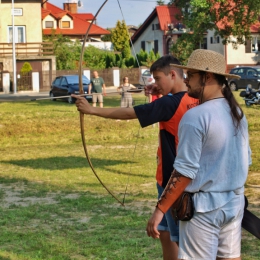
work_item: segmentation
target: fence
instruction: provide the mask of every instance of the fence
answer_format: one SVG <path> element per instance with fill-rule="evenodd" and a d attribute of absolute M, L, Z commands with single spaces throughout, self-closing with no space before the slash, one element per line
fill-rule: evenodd
<path fill-rule="evenodd" d="M 127 76 L 129 78 L 129 82 L 134 85 L 138 85 L 139 83 L 139 79 L 141 74 L 141 70 L 138 68 L 118 68 L 119 70 L 119 78 L 120 76 L 119 82 L 122 83 L 122 81 L 123 77 Z M 99 76 L 103 78 L 106 85 L 107 86 L 113 86 L 114 82 L 113 71 L 116 68 L 111 68 L 107 69 L 103 69 L 95 70 L 98 72 Z M 40 91 L 43 91 L 50 90 L 49 76 L 49 72 L 47 71 L 43 71 L 42 74 L 42 79 L 43 81 L 41 85 L 40 83 Z M 58 70 L 56 71 L 52 71 L 52 76 L 51 74 L 52 81 L 58 76 L 67 75 L 71 75 L 75 74 L 78 75 L 78 70 Z M 91 76 L 94 70 L 90 70 L 90 74 Z M 87 70 L 89 69 L 85 69 L 83 70 Z"/>
<path fill-rule="evenodd" d="M 34 85 L 33 87 L 32 74 L 35 73 L 39 75 L 37 81 L 39 84 L 38 90 L 41 92 L 45 91 L 49 91 L 51 87 L 51 83 L 57 76 L 68 75 L 78 75 L 78 70 L 58 70 L 56 71 L 44 71 L 29 73 L 25 75 L 20 75 L 20 78 L 17 78 L 17 91 L 36 91 Z M 141 75 L 142 71 L 146 69 L 146 67 L 140 68 L 142 69 L 136 68 L 117 68 L 101 69 L 97 70 L 99 74 L 99 76 L 103 78 L 107 87 L 112 86 L 119 86 L 123 81 L 123 79 L 126 75 L 129 79 L 129 82 L 134 85 L 139 85 L 139 79 Z M 13 73 L 9 73 L 10 77 L 10 90 L 12 93 L 13 89 L 12 83 L 13 81 Z M 84 69 L 84 72 L 88 72 L 86 74 L 91 76 L 94 70 Z M 0 85 L 0 91 L 3 91 L 3 84 Z M 9 89 L 8 84 L 4 89 Z M 2 78 L 0 73 L 0 83 Z"/>

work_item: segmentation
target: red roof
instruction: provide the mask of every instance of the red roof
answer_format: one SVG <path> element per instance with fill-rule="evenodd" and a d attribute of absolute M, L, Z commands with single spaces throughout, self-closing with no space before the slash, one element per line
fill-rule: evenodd
<path fill-rule="evenodd" d="M 46 2 L 46 9 L 41 8 L 43 9 L 41 10 L 46 10 L 50 12 L 56 19 L 59 19 L 66 15 L 68 15 L 73 18 L 70 13 L 71 12 L 68 12 L 48 2 Z"/>
<path fill-rule="evenodd" d="M 176 6 L 172 6 L 164 5 L 162 6 L 156 6 L 155 8 L 145 21 L 138 29 L 132 37 L 132 41 L 135 42 L 138 38 L 152 22 L 156 17 L 158 17 L 160 28 L 163 32 L 168 30 L 168 24 L 173 24 L 174 26 L 181 21 L 180 21 L 175 17 L 178 16 L 181 18 L 181 12 Z"/>
<path fill-rule="evenodd" d="M 68 11 L 66 11 L 48 2 L 46 4 L 46 9 L 42 9 L 42 19 L 46 18 L 49 15 L 51 15 L 58 20 L 59 19 L 60 19 L 65 15 L 69 15 L 73 20 L 73 28 L 71 29 L 65 28 L 67 29 L 59 28 L 55 29 L 55 33 L 57 34 L 61 34 L 70 36 L 75 35 L 85 35 L 86 32 L 90 24 L 89 20 L 93 20 L 94 16 L 90 13 L 72 13 Z M 98 26 L 94 24 L 93 24 L 90 30 L 89 35 L 107 35 L 111 32 Z M 50 35 L 53 33 L 53 29 L 49 28 L 47 29 L 43 29 L 43 34 L 46 35 Z"/>
<path fill-rule="evenodd" d="M 75 16 L 73 21 L 74 25 L 74 28 L 72 29 L 67 29 L 59 28 L 55 29 L 55 33 L 57 34 L 70 35 L 85 35 L 86 31 L 87 31 L 90 24 L 90 22 L 85 21 L 76 17 Z M 89 35 L 105 35 L 110 34 L 110 32 L 94 24 L 92 24 L 92 26 L 90 30 Z M 43 29 L 43 34 L 46 35 L 51 35 L 53 31 L 53 29 L 48 29 Z"/>
<path fill-rule="evenodd" d="M 75 16 L 83 20 L 90 21 L 92 21 L 94 19 L 94 15 L 90 13 L 76 13 L 72 15 Z"/>
<path fill-rule="evenodd" d="M 180 9 L 174 6 L 157 6 L 156 9 L 157 14 L 160 26 L 160 29 L 164 31 L 164 30 L 168 30 L 168 24 L 173 24 L 175 25 L 181 21 L 176 18 L 176 16 L 182 17 L 180 16 L 182 15 Z"/>
<path fill-rule="evenodd" d="M 254 33 L 259 33 L 260 31 L 260 18 L 259 21 L 250 27 L 251 32 Z"/>

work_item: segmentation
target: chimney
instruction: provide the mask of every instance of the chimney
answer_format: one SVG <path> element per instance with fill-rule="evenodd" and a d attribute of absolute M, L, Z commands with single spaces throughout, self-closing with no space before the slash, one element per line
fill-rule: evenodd
<path fill-rule="evenodd" d="M 66 11 L 68 11 L 72 13 L 77 13 L 77 1 L 72 0 L 66 3 L 63 3 L 63 9 Z"/>
<path fill-rule="evenodd" d="M 42 8 L 45 9 L 46 9 L 46 5 L 47 1 L 46 0 L 42 0 Z"/>

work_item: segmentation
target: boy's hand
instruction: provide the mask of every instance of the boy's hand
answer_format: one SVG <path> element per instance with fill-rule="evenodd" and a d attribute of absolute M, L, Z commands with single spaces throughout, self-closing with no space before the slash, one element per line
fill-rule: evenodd
<path fill-rule="evenodd" d="M 92 107 L 89 103 L 86 98 L 78 95 L 72 94 L 70 95 L 77 100 L 76 101 L 75 103 L 77 107 L 77 110 L 85 114 L 90 114 L 91 112 Z"/>
<path fill-rule="evenodd" d="M 153 95 L 157 95 L 161 94 L 160 90 L 156 84 L 154 83 L 152 84 L 150 84 L 144 87 L 144 92 L 146 96 Z"/>

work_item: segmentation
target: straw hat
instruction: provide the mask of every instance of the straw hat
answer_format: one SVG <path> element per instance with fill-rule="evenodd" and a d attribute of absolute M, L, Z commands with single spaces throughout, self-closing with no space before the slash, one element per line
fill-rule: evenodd
<path fill-rule="evenodd" d="M 216 74 L 222 75 L 229 78 L 240 78 L 240 76 L 232 74 L 229 74 L 225 73 L 226 69 L 226 64 L 224 56 L 214 51 L 202 49 L 198 49 L 194 51 L 193 51 L 188 60 L 188 62 L 186 66 L 171 64 L 171 66 L 184 69 L 191 69 L 209 72 Z"/>

